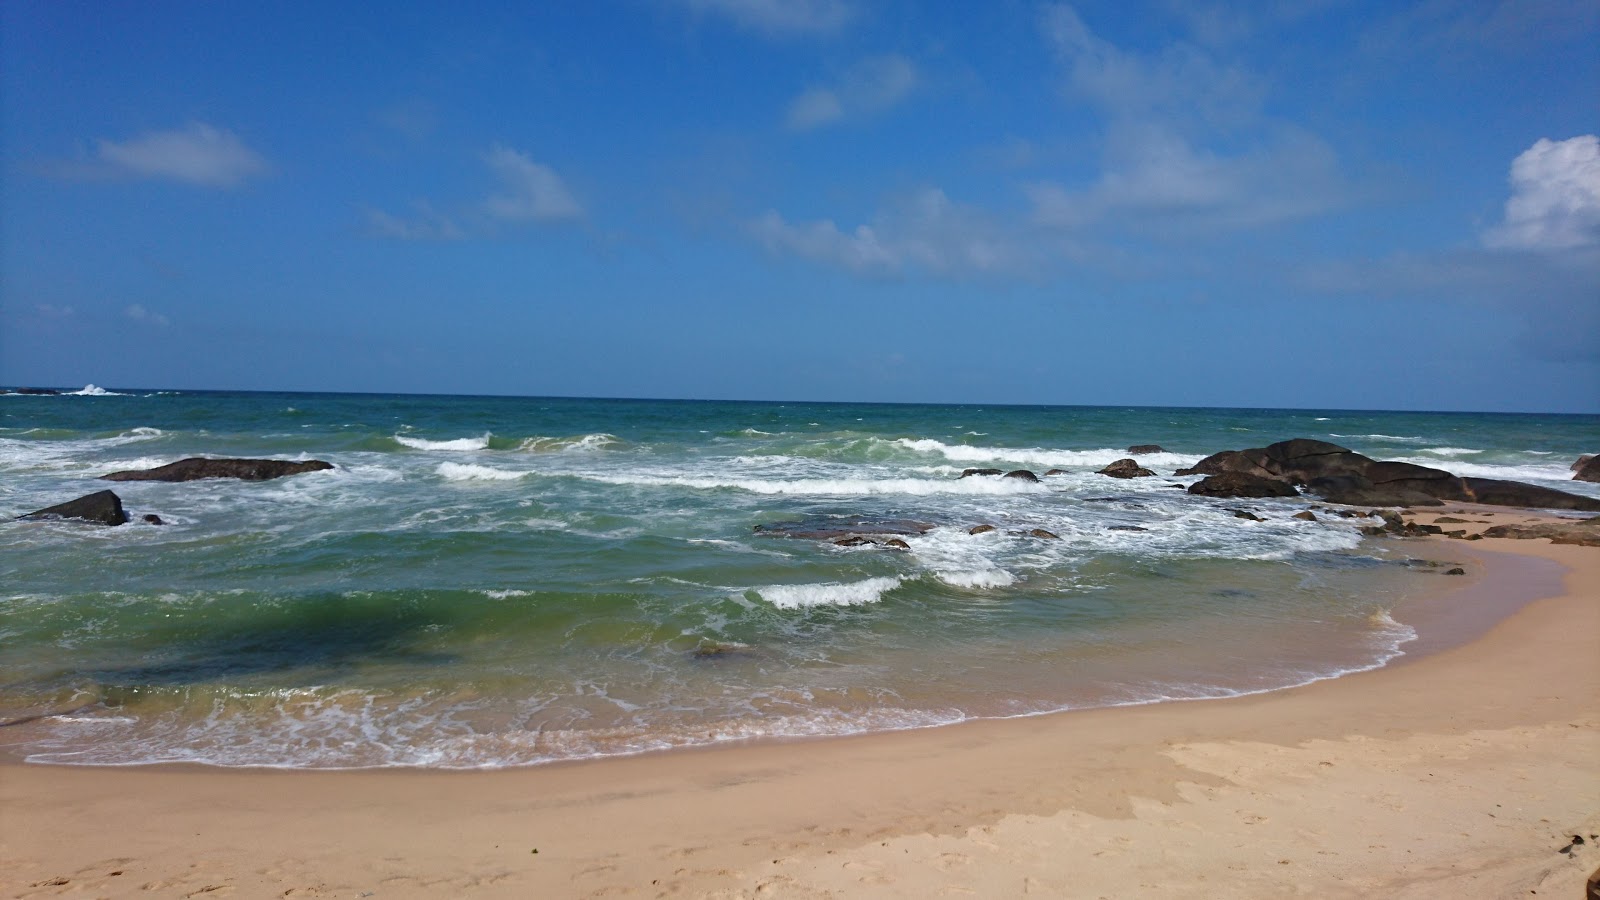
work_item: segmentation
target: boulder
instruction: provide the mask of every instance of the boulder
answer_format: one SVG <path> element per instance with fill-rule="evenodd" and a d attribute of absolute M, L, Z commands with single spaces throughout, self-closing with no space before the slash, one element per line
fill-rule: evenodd
<path fill-rule="evenodd" d="M 969 468 L 964 469 L 960 477 L 963 478 L 974 476 L 997 476 L 1002 474 L 1002 470 L 995 468 Z"/>
<path fill-rule="evenodd" d="M 152 469 L 120 471 L 101 476 L 102 480 L 123 481 L 148 481 L 181 482 L 204 479 L 225 478 L 258 481 L 335 468 L 332 464 L 317 459 L 300 462 L 264 459 L 197 458 L 182 460 Z"/>
<path fill-rule="evenodd" d="M 1056 468 L 1048 469 L 1044 474 L 1046 476 L 1052 476 L 1070 474 L 1067 470 Z"/>
<path fill-rule="evenodd" d="M 1248 453 L 1259 453 L 1264 459 L 1262 465 L 1269 473 L 1303 485 L 1313 478 L 1352 474 L 1365 474 L 1365 470 L 1373 461 L 1369 458 L 1337 445 L 1321 441 L 1300 438 L 1275 443 L 1258 451 L 1244 451 Z"/>
<path fill-rule="evenodd" d="M 1034 528 L 1025 533 L 1026 535 L 1037 538 L 1051 540 L 1060 540 L 1059 536 L 1047 530 L 1040 528 Z"/>
<path fill-rule="evenodd" d="M 1531 508 L 1600 512 L 1600 499 L 1586 497 L 1552 489 L 1510 481 L 1479 478 L 1463 478 L 1462 482 L 1471 500 L 1482 504 Z"/>
<path fill-rule="evenodd" d="M 1233 517 L 1257 522 L 1266 521 L 1265 519 L 1249 511 L 1233 509 Z"/>
<path fill-rule="evenodd" d="M 996 526 L 988 524 L 981 524 L 972 527 L 967 531 L 971 535 L 976 535 L 996 531 Z"/>
<path fill-rule="evenodd" d="M 1128 447 L 1125 452 L 1131 455 L 1139 455 L 1161 453 L 1167 452 L 1160 445 L 1152 444 L 1147 444 L 1143 445 L 1136 445 Z"/>
<path fill-rule="evenodd" d="M 1458 501 L 1468 501 L 1472 499 L 1462 479 L 1444 470 L 1402 462 L 1373 462 L 1367 466 L 1363 475 L 1377 489 L 1411 491 L 1441 500 Z"/>
<path fill-rule="evenodd" d="M 1037 483 L 1039 479 L 1031 470 L 1013 470 L 1004 474 L 1003 478 L 1013 478 L 1028 482 L 1033 482 Z"/>
<path fill-rule="evenodd" d="M 1140 526 L 1126 525 L 1109 525 L 1106 530 L 1134 532 L 1146 532 L 1149 530 Z"/>
<path fill-rule="evenodd" d="M 1315 522 L 1319 520 L 1311 510 L 1306 510 L 1294 514 L 1292 518 L 1300 520 Z"/>
<path fill-rule="evenodd" d="M 1394 487 L 1378 488 L 1364 477 L 1351 475 L 1321 477 L 1310 480 L 1305 487 L 1309 492 L 1329 502 L 1350 505 L 1379 506 L 1434 506 L 1443 505 L 1443 501 L 1417 491 Z"/>
<path fill-rule="evenodd" d="M 164 525 L 165 523 L 158 515 L 152 514 L 147 514 L 142 517 L 142 521 L 147 524 L 154 525 Z"/>
<path fill-rule="evenodd" d="M 1600 457 L 1592 456 L 1582 456 L 1572 468 L 1574 473 L 1573 480 L 1596 483 L 1600 483 Z"/>
<path fill-rule="evenodd" d="M 1262 450 L 1236 450 L 1222 451 L 1206 457 L 1191 467 L 1176 470 L 1174 474 L 1179 476 L 1196 475 L 1216 475 L 1238 472 L 1263 477 L 1273 477 L 1274 473 L 1267 470 L 1263 465 L 1265 458 Z"/>
<path fill-rule="evenodd" d="M 1118 460 L 1099 470 L 1098 474 L 1119 478 L 1128 478 L 1154 476 L 1154 471 L 1140 467 L 1134 459 L 1125 458 Z"/>
<path fill-rule="evenodd" d="M 1242 472 L 1227 472 L 1206 477 L 1188 488 L 1189 493 L 1201 496 L 1222 497 L 1293 497 L 1298 495 L 1296 489 L 1286 481 Z"/>
<path fill-rule="evenodd" d="M 130 521 L 117 494 L 109 490 L 103 490 L 71 501 L 16 517 L 21 520 L 78 520 L 110 526 L 118 526 Z"/>

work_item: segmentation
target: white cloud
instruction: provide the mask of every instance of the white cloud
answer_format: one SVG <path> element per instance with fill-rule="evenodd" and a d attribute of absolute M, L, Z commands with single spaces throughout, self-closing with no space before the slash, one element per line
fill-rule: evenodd
<path fill-rule="evenodd" d="M 534 161 L 527 155 L 502 145 L 495 145 L 485 156 L 485 161 L 501 182 L 500 190 L 484 200 L 483 209 L 491 217 L 511 221 L 557 221 L 582 218 L 585 212 L 562 179 L 549 167 Z"/>
<path fill-rule="evenodd" d="M 699 13 L 708 13 L 726 16 L 740 26 L 775 36 L 836 32 L 854 17 L 854 8 L 844 0 L 684 0 L 689 7 Z"/>
<path fill-rule="evenodd" d="M 466 239 L 467 233 L 450 218 L 434 211 L 429 203 L 419 202 L 416 206 L 416 215 L 409 219 L 398 217 L 378 209 L 367 210 L 367 222 L 370 233 L 378 237 L 418 241 L 444 241 Z"/>
<path fill-rule="evenodd" d="M 891 54 L 865 59 L 850 68 L 832 85 L 809 89 L 798 96 L 789 106 L 787 125 L 793 130 L 806 130 L 849 118 L 857 118 L 883 111 L 905 99 L 914 89 L 918 80 L 918 73 L 914 64 L 900 55 Z"/>
<path fill-rule="evenodd" d="M 45 318 L 65 318 L 73 316 L 75 312 L 74 308 L 70 306 L 59 306 L 51 304 L 37 304 L 35 308 L 38 314 Z"/>
<path fill-rule="evenodd" d="M 1220 62 L 1204 50 L 1180 41 L 1169 45 L 1157 53 L 1141 54 L 1124 50 L 1094 34 L 1070 5 L 1046 6 L 1041 29 L 1067 70 L 1069 90 L 1117 118 L 1161 117 L 1175 121 L 1198 122 L 1214 125 L 1234 125 L 1258 118 L 1265 87 L 1248 70 Z"/>
<path fill-rule="evenodd" d="M 169 321 L 165 316 L 147 309 L 139 304 L 133 304 L 125 308 L 124 313 L 126 317 L 135 321 L 144 322 L 164 327 L 168 325 Z"/>
<path fill-rule="evenodd" d="M 832 220 L 791 223 L 772 210 L 750 223 L 750 232 L 772 252 L 789 254 L 844 268 L 858 274 L 899 275 L 915 269 L 945 274 L 1017 272 L 1031 267 L 1031 255 L 1004 228 L 976 209 L 952 203 L 942 190 L 930 187 L 918 191 L 872 221 L 845 232 Z"/>
<path fill-rule="evenodd" d="M 201 123 L 192 123 L 184 128 L 168 131 L 148 132 L 122 142 L 99 140 L 97 152 L 99 159 L 114 171 L 138 177 L 170 179 L 207 187 L 233 187 L 252 177 L 267 173 L 267 162 L 232 132 Z"/>
<path fill-rule="evenodd" d="M 1230 157 L 1199 148 L 1172 131 L 1154 125 L 1126 124 L 1113 127 L 1100 179 L 1088 189 L 1075 190 L 1047 180 L 1027 188 L 1038 224 L 1056 228 L 1076 228 L 1111 219 L 1146 230 L 1181 231 L 1201 227 L 1247 228 L 1319 214 L 1345 202 L 1349 189 L 1343 185 L 1333 150 L 1315 136 L 1289 128 L 1276 129 L 1251 150 Z"/>
<path fill-rule="evenodd" d="M 1503 222 L 1483 234 L 1483 243 L 1490 248 L 1553 251 L 1600 245 L 1600 136 L 1585 135 L 1561 141 L 1540 139 L 1513 161 L 1510 174 L 1512 195 L 1506 204 Z"/>

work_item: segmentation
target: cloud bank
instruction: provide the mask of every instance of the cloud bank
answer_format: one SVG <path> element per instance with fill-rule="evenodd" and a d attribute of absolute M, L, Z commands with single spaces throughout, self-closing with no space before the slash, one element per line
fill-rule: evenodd
<path fill-rule="evenodd" d="M 900 55 L 890 54 L 863 60 L 850 68 L 833 84 L 809 89 L 794 99 L 788 108 L 787 125 L 791 130 L 804 131 L 850 119 L 861 118 L 884 111 L 905 99 L 916 87 L 918 75 L 915 65 Z"/>

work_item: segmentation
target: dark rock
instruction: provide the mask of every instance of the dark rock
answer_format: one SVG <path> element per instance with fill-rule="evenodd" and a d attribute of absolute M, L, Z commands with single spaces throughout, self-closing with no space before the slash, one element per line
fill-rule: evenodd
<path fill-rule="evenodd" d="M 1579 472 L 1598 457 L 1592 454 L 1584 454 L 1579 456 L 1575 462 L 1569 468 L 1570 471 Z"/>
<path fill-rule="evenodd" d="M 1185 485 L 1177 483 L 1169 483 L 1164 486 L 1168 488 L 1186 489 Z"/>
<path fill-rule="evenodd" d="M 1176 470 L 1174 474 L 1178 476 L 1199 475 L 1217 475 L 1231 473 L 1242 473 L 1265 477 L 1274 477 L 1274 474 L 1264 467 L 1265 458 L 1262 450 L 1250 450 L 1238 451 L 1230 450 L 1216 453 L 1204 458 L 1191 467 Z"/>
<path fill-rule="evenodd" d="M 1098 474 L 1119 478 L 1128 478 L 1154 476 L 1154 471 L 1140 467 L 1136 461 L 1130 458 L 1125 458 L 1116 461 L 1098 471 Z"/>
<path fill-rule="evenodd" d="M 110 526 L 118 526 L 130 521 L 117 494 L 109 490 L 103 490 L 74 500 L 17 517 L 18 519 L 31 521 L 73 519 Z"/>
<path fill-rule="evenodd" d="M 1361 474 L 1373 461 L 1369 458 L 1328 442 L 1299 438 L 1272 444 L 1261 450 L 1244 452 L 1261 454 L 1264 458 L 1262 465 L 1272 474 L 1298 484 L 1304 484 L 1314 478 L 1350 474 Z"/>
<path fill-rule="evenodd" d="M 1146 532 L 1149 530 L 1140 526 L 1122 525 L 1112 525 L 1107 527 L 1108 530 L 1135 532 Z"/>
<path fill-rule="evenodd" d="M 1314 522 L 1318 520 L 1314 513 L 1308 510 L 1295 513 L 1292 518 L 1301 520 Z"/>
<path fill-rule="evenodd" d="M 1441 500 L 1458 501 L 1468 501 L 1472 499 L 1462 479 L 1444 470 L 1402 462 L 1383 461 L 1370 463 L 1362 474 L 1376 488 L 1387 491 L 1411 491 Z"/>
<path fill-rule="evenodd" d="M 711 641 L 704 641 L 690 653 L 692 659 L 703 662 L 708 662 L 751 655 L 751 648 L 747 645 L 735 643 L 723 643 Z"/>
<path fill-rule="evenodd" d="M 12 393 L 23 395 L 57 396 L 61 394 L 60 390 L 48 388 L 42 388 L 25 387 L 15 389 Z"/>
<path fill-rule="evenodd" d="M 1264 518 L 1248 511 L 1240 510 L 1232 510 L 1235 518 L 1239 518 L 1257 522 L 1266 521 Z"/>
<path fill-rule="evenodd" d="M 897 538 L 889 538 L 878 543 L 878 545 L 884 549 L 905 550 L 910 550 L 910 545 L 904 540 Z"/>
<path fill-rule="evenodd" d="M 1136 445 L 1128 447 L 1125 452 L 1134 455 L 1139 455 L 1161 453 L 1167 452 L 1160 445 L 1150 444 L 1144 445 Z"/>
<path fill-rule="evenodd" d="M 1512 524 L 1493 526 L 1485 530 L 1481 535 L 1492 538 L 1538 539 L 1547 538 L 1557 544 L 1572 544 L 1584 546 L 1600 546 L 1600 516 L 1586 519 L 1522 525 Z"/>
<path fill-rule="evenodd" d="M 1435 524 L 1463 524 L 1469 521 L 1463 519 L 1451 516 L 1440 516 L 1435 519 Z"/>
<path fill-rule="evenodd" d="M 968 468 L 963 470 L 960 478 L 983 475 L 984 476 L 997 476 L 1002 474 L 1002 470 L 995 468 Z"/>
<path fill-rule="evenodd" d="M 1044 474 L 1046 476 L 1050 476 L 1070 474 L 1067 470 L 1056 468 L 1048 469 Z"/>
<path fill-rule="evenodd" d="M 874 543 L 871 539 L 858 535 L 850 535 L 852 536 L 843 537 L 832 540 L 831 543 L 837 546 L 848 547 L 853 547 Z"/>
<path fill-rule="evenodd" d="M 1015 470 L 1005 473 L 1004 478 L 1014 478 L 1029 482 L 1039 482 L 1038 478 L 1031 470 Z"/>
<path fill-rule="evenodd" d="M 971 535 L 976 535 L 996 531 L 996 526 L 988 524 L 980 524 L 969 529 L 968 532 Z"/>
<path fill-rule="evenodd" d="M 1582 465 L 1574 469 L 1573 480 L 1596 483 L 1600 483 L 1600 457 L 1591 456 L 1584 461 Z"/>
<path fill-rule="evenodd" d="M 1040 528 L 1034 528 L 1025 533 L 1032 537 L 1051 540 L 1060 540 L 1059 536 L 1047 530 Z"/>
<path fill-rule="evenodd" d="M 298 462 L 263 459 L 189 458 L 152 469 L 120 471 L 101 476 L 102 480 L 123 481 L 148 481 L 181 482 L 204 479 L 227 478 L 255 481 L 266 480 L 309 472 L 333 469 L 332 464 L 319 460 Z"/>
<path fill-rule="evenodd" d="M 1292 485 L 1279 479 L 1254 475 L 1242 472 L 1227 472 L 1209 476 L 1189 487 L 1187 492 L 1200 496 L 1223 497 L 1291 497 L 1299 495 Z"/>
<path fill-rule="evenodd" d="M 1600 499 L 1586 497 L 1552 489 L 1510 481 L 1469 477 L 1461 479 L 1472 501 L 1489 505 L 1596 512 L 1600 512 Z"/>
<path fill-rule="evenodd" d="M 165 525 L 164 521 L 157 515 L 153 514 L 147 514 L 142 517 L 142 521 L 147 524 L 154 525 Z"/>
<path fill-rule="evenodd" d="M 1434 506 L 1443 505 L 1443 501 L 1417 491 L 1400 488 L 1375 486 L 1364 477 L 1356 475 L 1324 476 L 1312 479 L 1306 485 L 1307 491 L 1329 502 L 1350 505 L 1396 506 Z"/>
<path fill-rule="evenodd" d="M 1447 570 L 1442 574 L 1449 575 L 1465 575 L 1466 573 L 1465 569 L 1461 567 L 1455 567 Z"/>

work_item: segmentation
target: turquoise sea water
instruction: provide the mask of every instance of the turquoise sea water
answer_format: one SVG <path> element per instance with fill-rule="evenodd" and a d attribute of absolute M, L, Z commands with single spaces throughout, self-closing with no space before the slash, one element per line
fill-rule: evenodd
<path fill-rule="evenodd" d="M 1383 664 L 1413 633 L 1387 613 L 1428 579 L 1400 564 L 1404 548 L 1359 536 L 1359 521 L 1290 519 L 1314 500 L 1218 501 L 1185 495 L 1170 472 L 1211 452 L 1302 436 L 1329 440 L 1368 454 L 1600 495 L 1600 486 L 1570 482 L 1569 463 L 1600 448 L 1600 417 L 1274 410 L 879 405 L 121 391 L 60 396 L 0 396 L 0 720 L 35 719 L 0 729 L 0 745 L 32 761 L 91 764 L 191 761 L 223 765 L 485 767 L 607 755 L 753 738 L 852 733 L 1066 709 L 1262 691 Z M 94 476 L 197 455 L 328 459 L 336 469 L 266 482 L 102 483 Z M 756 534 L 755 525 L 850 516 L 920 520 L 935 526 L 899 551 Z M 13 522 L 11 517 L 110 486 L 135 518 L 155 512 L 167 526 Z M 1116 481 L 1094 472 L 1143 442 L 1167 448 L 1140 460 L 1163 477 Z M 964 467 L 1066 469 L 1037 483 L 959 475 Z M 1267 521 L 1235 518 L 1243 506 Z"/>

